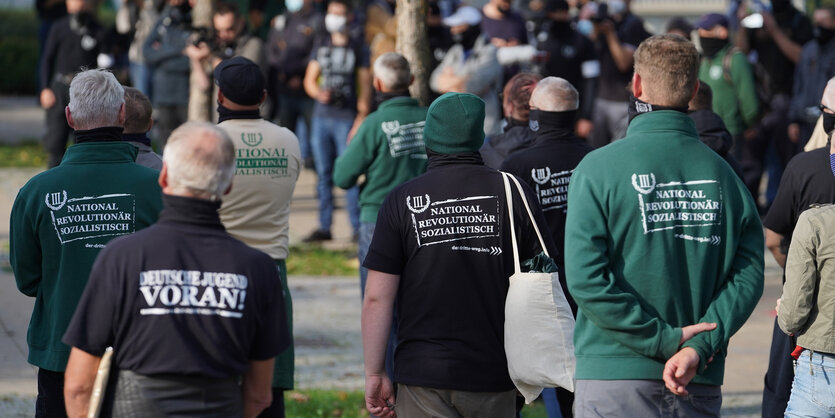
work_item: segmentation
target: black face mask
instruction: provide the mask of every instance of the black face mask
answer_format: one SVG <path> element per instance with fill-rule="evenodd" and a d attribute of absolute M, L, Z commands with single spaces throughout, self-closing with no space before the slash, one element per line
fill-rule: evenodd
<path fill-rule="evenodd" d="M 556 112 L 544 111 L 535 109 L 530 111 L 529 118 L 529 127 L 537 137 L 547 136 L 548 137 L 555 137 L 568 136 L 573 134 L 577 116 L 577 110 L 570 111 Z"/>
<path fill-rule="evenodd" d="M 774 14 L 780 14 L 785 12 L 789 10 L 791 6 L 790 0 L 771 0 L 772 8 Z"/>
<path fill-rule="evenodd" d="M 706 57 L 711 58 L 713 57 L 729 43 L 727 39 L 704 37 L 700 37 L 700 41 L 703 52 Z"/>
<path fill-rule="evenodd" d="M 628 123 L 631 123 L 634 118 L 642 114 L 662 110 L 674 110 L 687 114 L 687 107 L 673 107 L 649 104 L 637 98 L 632 94 L 630 93 L 628 113 Z"/>
<path fill-rule="evenodd" d="M 814 35 L 815 39 L 819 45 L 819 46 L 823 46 L 829 43 L 835 36 L 835 30 L 821 27 L 822 26 L 815 26 L 814 31 Z"/>
<path fill-rule="evenodd" d="M 481 33 L 480 27 L 476 25 L 470 27 L 465 31 L 459 34 L 454 34 L 453 37 L 454 42 L 462 45 L 465 50 L 469 50 L 473 48 L 476 41 Z"/>
<path fill-rule="evenodd" d="M 569 21 L 552 20 L 550 23 L 549 32 L 557 37 L 561 37 L 571 32 L 571 22 Z"/>
<path fill-rule="evenodd" d="M 823 128 L 828 137 L 835 129 L 835 114 L 827 113 L 823 113 Z"/>
<path fill-rule="evenodd" d="M 384 102 L 390 99 L 398 97 L 409 97 L 409 93 L 408 90 L 404 92 L 389 92 L 385 93 L 375 90 L 374 95 L 374 102 L 377 107 Z"/>

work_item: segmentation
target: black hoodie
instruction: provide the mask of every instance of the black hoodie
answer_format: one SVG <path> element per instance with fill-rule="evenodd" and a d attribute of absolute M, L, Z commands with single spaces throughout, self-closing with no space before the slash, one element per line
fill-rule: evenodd
<path fill-rule="evenodd" d="M 701 141 L 727 161 L 737 175 L 742 179 L 743 175 L 741 167 L 739 163 L 729 152 L 733 144 L 733 138 L 720 117 L 715 112 L 705 109 L 691 112 L 688 114 L 694 121 Z"/>

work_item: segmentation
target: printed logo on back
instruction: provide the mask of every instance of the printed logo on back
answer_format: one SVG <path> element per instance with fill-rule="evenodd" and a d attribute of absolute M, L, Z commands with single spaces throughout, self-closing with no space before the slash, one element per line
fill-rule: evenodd
<path fill-rule="evenodd" d="M 130 234 L 135 231 L 135 196 L 130 194 L 113 194 L 97 196 L 88 196 L 77 198 L 69 198 L 65 189 L 59 192 L 46 193 L 44 203 L 50 210 L 50 216 L 59 241 L 62 245 L 72 241 L 85 240 L 109 236 L 116 236 Z M 99 248 L 94 245 L 87 245 L 86 248 Z"/>
<path fill-rule="evenodd" d="M 500 212 L 498 196 L 476 196 L 440 201 L 432 201 L 429 194 L 419 196 L 406 196 L 406 205 L 410 212 L 418 246 L 423 246 L 456 241 L 487 237 L 495 237 L 499 235 L 499 225 L 498 221 Z M 482 248 L 466 246 L 455 246 L 452 250 L 461 250 L 485 252 L 497 255 L 502 252 L 494 247 Z"/>

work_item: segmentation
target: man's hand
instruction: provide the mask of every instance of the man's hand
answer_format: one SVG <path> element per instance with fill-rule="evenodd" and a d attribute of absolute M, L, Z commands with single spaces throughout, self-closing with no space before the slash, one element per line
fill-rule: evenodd
<path fill-rule="evenodd" d="M 393 387 L 391 382 L 385 373 L 377 375 L 367 375 L 365 380 L 366 384 L 365 397 L 366 407 L 371 414 L 382 418 L 391 417 L 396 417 L 395 406 L 395 398 L 393 394 Z"/>
<path fill-rule="evenodd" d="M 774 31 L 779 29 L 779 27 L 774 16 L 770 13 L 763 11 L 761 13 L 763 20 L 763 29 L 771 35 L 773 35 Z"/>
<path fill-rule="evenodd" d="M 205 60 L 209 56 L 211 52 L 209 47 L 205 42 L 201 42 L 198 46 L 191 44 L 187 45 L 183 52 L 191 61 L 198 62 Z"/>
<path fill-rule="evenodd" d="M 682 334 L 681 339 L 679 345 L 680 345 L 687 341 L 696 335 L 702 332 L 709 331 L 716 329 L 717 325 L 716 323 L 708 323 L 705 322 L 683 327 L 682 328 Z"/>
<path fill-rule="evenodd" d="M 587 119 L 578 119 L 575 130 L 576 135 L 581 138 L 588 138 L 593 128 L 593 122 Z"/>
<path fill-rule="evenodd" d="M 48 109 L 55 105 L 56 99 L 53 90 L 46 88 L 41 91 L 40 96 L 40 102 L 43 109 Z"/>
<path fill-rule="evenodd" d="M 320 88 L 317 97 L 316 95 L 316 100 L 321 103 L 323 104 L 327 104 L 329 103 L 331 98 L 331 94 L 330 90 L 322 88 Z"/>
<path fill-rule="evenodd" d="M 443 70 L 438 79 L 438 86 L 440 91 L 445 93 L 448 92 L 465 92 L 466 76 L 457 76 L 451 67 L 448 67 Z"/>
<path fill-rule="evenodd" d="M 697 352 L 691 347 L 685 347 L 679 351 L 666 362 L 663 373 L 663 380 L 667 388 L 676 395 L 681 396 L 690 394 L 686 389 L 687 384 L 692 380 L 696 373 L 700 362 L 700 358 Z"/>

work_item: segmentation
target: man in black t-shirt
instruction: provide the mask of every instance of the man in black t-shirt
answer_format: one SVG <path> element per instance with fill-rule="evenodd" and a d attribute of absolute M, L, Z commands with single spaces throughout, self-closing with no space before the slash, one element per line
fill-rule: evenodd
<path fill-rule="evenodd" d="M 514 416 L 516 391 L 509 377 L 503 344 L 504 306 L 509 284 L 507 279 L 514 271 L 509 216 L 514 216 L 520 259 L 527 260 L 542 251 L 520 196 L 514 191 L 513 212 L 509 215 L 501 173 L 484 166 L 478 150 L 483 141 L 484 102 L 475 95 L 463 93 L 448 93 L 435 100 L 428 110 L 424 134 L 429 161 L 426 173 L 391 190 L 380 209 L 373 239 L 363 265 L 369 269 L 362 318 L 366 376 L 366 406 L 372 414 L 383 417 L 394 415 L 395 399 L 392 383 L 385 374 L 384 357 L 394 302 L 396 297 L 399 333 L 394 358 L 394 381 L 398 384 L 396 411 L 404 416 L 458 416 L 503 417 Z M 530 205 L 541 231 L 546 222 L 537 205 Z M 544 235 L 549 254 L 556 252 L 549 235 Z M 528 202 L 533 199 L 530 189 L 523 183 Z"/>
<path fill-rule="evenodd" d="M 251 417 L 270 405 L 274 356 L 290 344 L 280 278 L 271 257 L 228 236 L 219 218 L 220 196 L 229 191 L 235 167 L 234 144 L 224 132 L 206 123 L 188 123 L 174 131 L 168 141 L 159 182 L 163 189 L 165 208 L 156 224 L 125 239 L 112 240 L 97 259 L 82 297 L 62 342 L 73 347 L 66 371 L 65 396 L 69 416 L 86 416 L 98 364 L 107 347 L 113 347 L 112 399 L 105 403 L 104 416 L 206 416 Z"/>
<path fill-rule="evenodd" d="M 310 135 L 311 147 L 317 174 L 317 193 L 319 201 L 319 227 L 306 238 L 307 242 L 332 240 L 331 229 L 334 208 L 333 195 L 333 169 L 336 158 L 344 152 L 351 138 L 370 111 L 372 92 L 368 47 L 351 36 L 349 24 L 354 17 L 347 0 L 332 0 L 328 5 L 325 27 L 329 34 L 314 44 L 303 82 L 306 93 L 315 100 Z M 357 186 L 346 190 L 347 209 L 355 240 L 359 234 L 359 192 Z"/>
<path fill-rule="evenodd" d="M 745 181 L 757 201 L 757 193 L 762 175 L 766 167 L 766 160 L 769 147 L 773 146 L 778 158 L 777 166 L 769 170 L 769 185 L 765 200 L 770 202 L 780 179 L 780 174 L 787 164 L 803 145 L 791 140 L 789 136 L 790 110 L 795 68 L 800 59 L 803 45 L 813 39 L 813 29 L 809 19 L 792 5 L 790 0 L 771 0 L 772 11 L 761 11 L 763 22 L 761 29 L 740 28 L 736 37 L 736 46 L 746 54 L 754 52 L 757 56 L 754 71 L 758 96 L 761 102 L 762 118 L 747 131 L 742 146 L 740 160 L 745 176 Z"/>
<path fill-rule="evenodd" d="M 799 154 L 790 161 L 784 172 L 774 201 L 763 223 L 766 229 L 765 243 L 780 266 L 784 267 L 792 234 L 800 214 L 814 204 L 830 204 L 835 202 L 835 180 L 830 165 L 830 143 L 826 147 Z M 762 407 L 763 417 L 782 417 L 789 399 L 794 375 L 793 364 L 790 355 L 795 347 L 795 340 L 781 331 L 775 319 L 768 370 L 765 376 Z M 835 88 L 828 88 L 824 93 L 824 98 L 835 102 Z"/>

